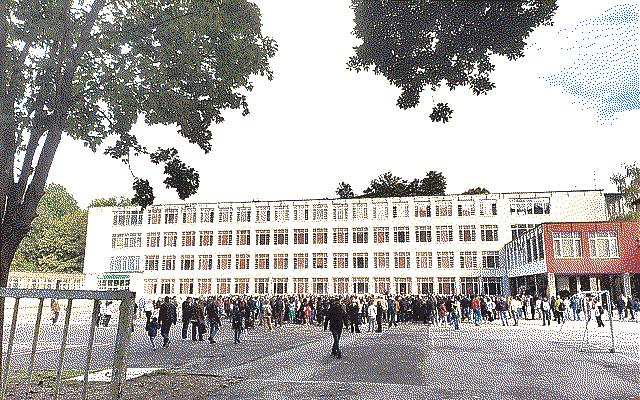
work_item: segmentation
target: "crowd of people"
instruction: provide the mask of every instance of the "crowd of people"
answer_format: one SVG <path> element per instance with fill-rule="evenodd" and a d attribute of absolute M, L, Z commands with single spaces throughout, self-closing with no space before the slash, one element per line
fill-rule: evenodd
<path fill-rule="evenodd" d="M 344 327 L 354 333 L 366 332 L 381 333 L 384 325 L 390 327 L 410 322 L 452 327 L 458 331 L 461 322 L 467 322 L 477 325 L 490 323 L 506 325 L 517 325 L 520 319 L 540 320 L 543 325 L 550 325 L 552 320 L 561 325 L 568 320 L 595 320 L 598 327 L 604 327 L 603 317 L 607 312 L 608 307 L 599 296 L 541 297 L 529 295 L 509 296 L 469 295 L 441 296 L 304 296 L 226 296 L 193 298 L 189 297 L 179 302 L 176 297 L 154 300 L 141 298 L 136 305 L 138 312 L 146 318 L 146 328 L 153 351 L 157 349 L 155 341 L 159 331 L 162 338 L 162 347 L 170 345 L 170 331 L 173 325 L 179 325 L 182 339 L 215 343 L 218 332 L 224 321 L 228 321 L 234 333 L 234 343 L 241 343 L 243 331 L 257 327 L 268 333 L 286 324 L 306 325 L 309 329 L 315 325 L 331 331 L 334 341 L 331 354 L 340 359 L 339 341 Z M 620 320 L 638 321 L 640 317 L 640 302 L 638 298 L 632 299 L 622 296 L 614 302 Z"/>

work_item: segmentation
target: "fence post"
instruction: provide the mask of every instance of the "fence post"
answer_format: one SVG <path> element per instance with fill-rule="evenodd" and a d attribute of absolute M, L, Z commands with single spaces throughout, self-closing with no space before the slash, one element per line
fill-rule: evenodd
<path fill-rule="evenodd" d="M 127 297 L 122 300 L 120 304 L 120 309 L 118 325 L 118 329 L 115 346 L 115 354 L 112 372 L 111 393 L 111 399 L 118 400 L 122 398 L 122 393 L 126 379 L 126 357 L 128 350 L 131 336 L 133 304 L 134 300 L 134 293 L 130 292 Z"/>
<path fill-rule="evenodd" d="M 16 326 L 19 308 L 20 298 L 16 298 L 15 300 L 11 326 L 9 338 L 8 342 L 7 353 L 5 360 L 4 369 L 2 376 L 2 385 L 0 393 L 0 399 L 4 399 L 8 382 L 8 377 L 11 358 L 14 339 L 15 337 Z M 4 323 L 4 321 L 0 321 L 0 323 Z M 1 350 L 0 352 L 0 358 L 1 356 Z M 2 346 L 1 342 L 0 346 Z"/>

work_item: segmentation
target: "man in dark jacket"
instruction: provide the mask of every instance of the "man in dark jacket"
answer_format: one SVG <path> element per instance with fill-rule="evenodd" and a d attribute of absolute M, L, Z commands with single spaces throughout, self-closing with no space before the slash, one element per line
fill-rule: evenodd
<path fill-rule="evenodd" d="M 221 323 L 219 316 L 217 303 L 214 298 L 210 298 L 207 304 L 206 309 L 206 314 L 209 324 L 210 333 L 209 336 L 209 342 L 213 344 L 215 342 L 214 338 L 220 327 Z"/>
<path fill-rule="evenodd" d="M 170 301 L 169 297 L 167 295 L 164 300 L 159 309 L 159 314 L 158 321 L 160 325 L 160 331 L 163 338 L 163 347 L 168 347 L 170 342 L 169 337 L 171 325 L 175 324 L 177 320 L 177 315 L 175 306 Z"/>
<path fill-rule="evenodd" d="M 238 300 L 234 305 L 232 312 L 231 310 L 232 320 L 232 328 L 234 331 L 234 344 L 240 343 L 240 339 L 243 328 L 243 323 L 245 318 L 246 306 L 242 302 Z"/>
<path fill-rule="evenodd" d="M 192 316 L 192 301 L 191 297 L 187 297 L 185 301 L 181 304 L 182 310 L 182 339 L 187 339 L 187 335 L 189 326 Z"/>
<path fill-rule="evenodd" d="M 203 337 L 205 332 L 204 306 L 201 300 L 196 299 L 192 306 L 192 313 L 191 317 L 192 325 L 192 341 L 203 341 Z"/>
<path fill-rule="evenodd" d="M 339 342 L 343 327 L 347 322 L 347 316 L 344 308 L 337 299 L 332 302 L 325 316 L 324 329 L 326 331 L 328 325 L 333 337 L 333 343 L 331 355 L 339 359 L 341 358 L 341 352 L 339 348 Z"/>
<path fill-rule="evenodd" d="M 348 306 L 347 311 L 348 309 L 348 315 L 350 323 L 350 329 L 352 333 L 360 333 L 359 325 L 360 325 L 359 311 L 360 307 L 355 298 L 353 298 L 352 302 Z"/>

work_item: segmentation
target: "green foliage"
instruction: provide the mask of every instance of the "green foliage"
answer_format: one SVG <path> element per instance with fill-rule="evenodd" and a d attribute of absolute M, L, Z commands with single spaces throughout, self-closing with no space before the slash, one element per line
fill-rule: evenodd
<path fill-rule="evenodd" d="M 386 197 L 421 196 L 444 195 L 446 188 L 446 180 L 442 173 L 434 171 L 429 171 L 424 178 L 418 178 L 414 179 L 410 182 L 389 172 L 383 174 L 371 181 L 370 185 L 364 192 L 363 197 L 375 198 Z"/>
<path fill-rule="evenodd" d="M 48 272 L 81 272 L 84 260 L 84 254 L 86 242 L 87 216 L 87 211 L 79 208 L 73 196 L 67 192 L 63 185 L 51 184 L 46 186 L 44 195 L 39 202 L 37 209 L 38 215 L 32 223 L 32 228 L 21 243 L 12 264 L 13 270 Z"/>
<path fill-rule="evenodd" d="M 403 90 L 396 103 L 402 110 L 419 105 L 421 92 L 427 87 L 435 90 L 445 83 L 451 90 L 460 86 L 468 86 L 475 95 L 486 94 L 496 86 L 490 80 L 490 74 L 495 68 L 491 60 L 491 55 L 501 55 L 513 60 L 524 56 L 525 40 L 537 26 L 550 25 L 557 6 L 555 0 L 491 1 L 444 1 L 422 0 L 406 1 L 384 0 L 351 0 L 351 6 L 355 13 L 354 35 L 362 41 L 348 63 L 348 68 L 358 72 L 373 69 L 373 73 L 385 76 L 389 82 Z M 440 103 L 433 109 L 431 116 L 432 121 L 448 122 L 452 111 L 446 104 Z"/>
<path fill-rule="evenodd" d="M 464 195 L 473 195 L 490 194 L 490 192 L 488 189 L 480 187 L 475 187 L 477 188 L 473 188 L 469 189 L 462 193 Z"/>
<path fill-rule="evenodd" d="M 623 164 L 624 172 L 615 174 L 611 177 L 611 181 L 616 185 L 618 191 L 623 197 L 626 206 L 630 211 L 617 217 L 617 219 L 630 220 L 635 220 L 640 221 L 640 212 L 635 210 L 633 203 L 640 198 L 640 166 L 636 161 L 632 164 Z"/>
<path fill-rule="evenodd" d="M 111 207 L 128 206 L 132 206 L 132 200 L 126 197 L 121 196 L 119 197 L 114 196 L 109 198 L 100 198 L 92 200 L 90 204 L 89 203 L 89 208 L 94 207 Z"/>
<path fill-rule="evenodd" d="M 344 199 L 354 198 L 356 196 L 355 195 L 351 186 L 351 185 L 345 182 L 341 182 L 338 186 L 336 193 L 339 197 L 339 198 Z"/>

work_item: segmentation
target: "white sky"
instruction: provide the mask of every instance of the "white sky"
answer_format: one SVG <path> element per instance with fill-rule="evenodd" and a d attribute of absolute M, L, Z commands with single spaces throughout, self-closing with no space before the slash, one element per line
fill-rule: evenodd
<path fill-rule="evenodd" d="M 373 178 L 388 170 L 406 179 L 424 176 L 428 170 L 442 171 L 447 179 L 447 193 L 459 193 L 471 187 L 483 186 L 494 192 L 590 189 L 595 187 L 615 191 L 608 177 L 621 170 L 621 164 L 639 160 L 637 141 L 640 111 L 620 112 L 613 121 L 602 124 L 593 109 L 585 109 L 574 99 L 543 79 L 569 62 L 560 36 L 583 20 L 594 18 L 610 8 L 625 1 L 588 1 L 560 0 L 554 26 L 539 28 L 528 41 L 530 45 L 524 58 L 514 61 L 498 58 L 492 80 L 498 86 L 486 96 L 476 97 L 465 87 L 452 92 L 443 89 L 435 94 L 435 101 L 448 101 L 455 111 L 449 124 L 431 123 L 432 91 L 424 92 L 421 105 L 411 110 L 401 110 L 395 105 L 399 90 L 389 85 L 384 77 L 347 71 L 346 63 L 356 42 L 351 34 L 353 14 L 348 0 L 314 1 L 304 0 L 257 0 L 262 11 L 263 31 L 278 41 L 279 50 L 271 63 L 276 78 L 271 82 L 259 77 L 254 78 L 255 90 L 249 94 L 250 116 L 242 117 L 239 112 L 226 112 L 226 122 L 214 127 L 213 151 L 207 155 L 177 136 L 175 127 L 137 126 L 135 130 L 149 148 L 175 146 L 180 149 L 184 160 L 200 172 L 201 184 L 199 193 L 187 201 L 237 201 L 335 197 L 335 189 L 341 180 L 350 183 L 356 193 L 361 193 Z M 78 143 L 65 138 L 56 156 L 49 181 L 63 184 L 84 207 L 94 198 L 118 195 L 132 196 L 132 178 L 126 166 L 101 154 L 95 155 Z M 148 163 L 134 163 L 133 170 L 139 175 L 153 178 L 157 203 L 179 202 L 175 192 L 164 189 L 159 168 Z"/>

